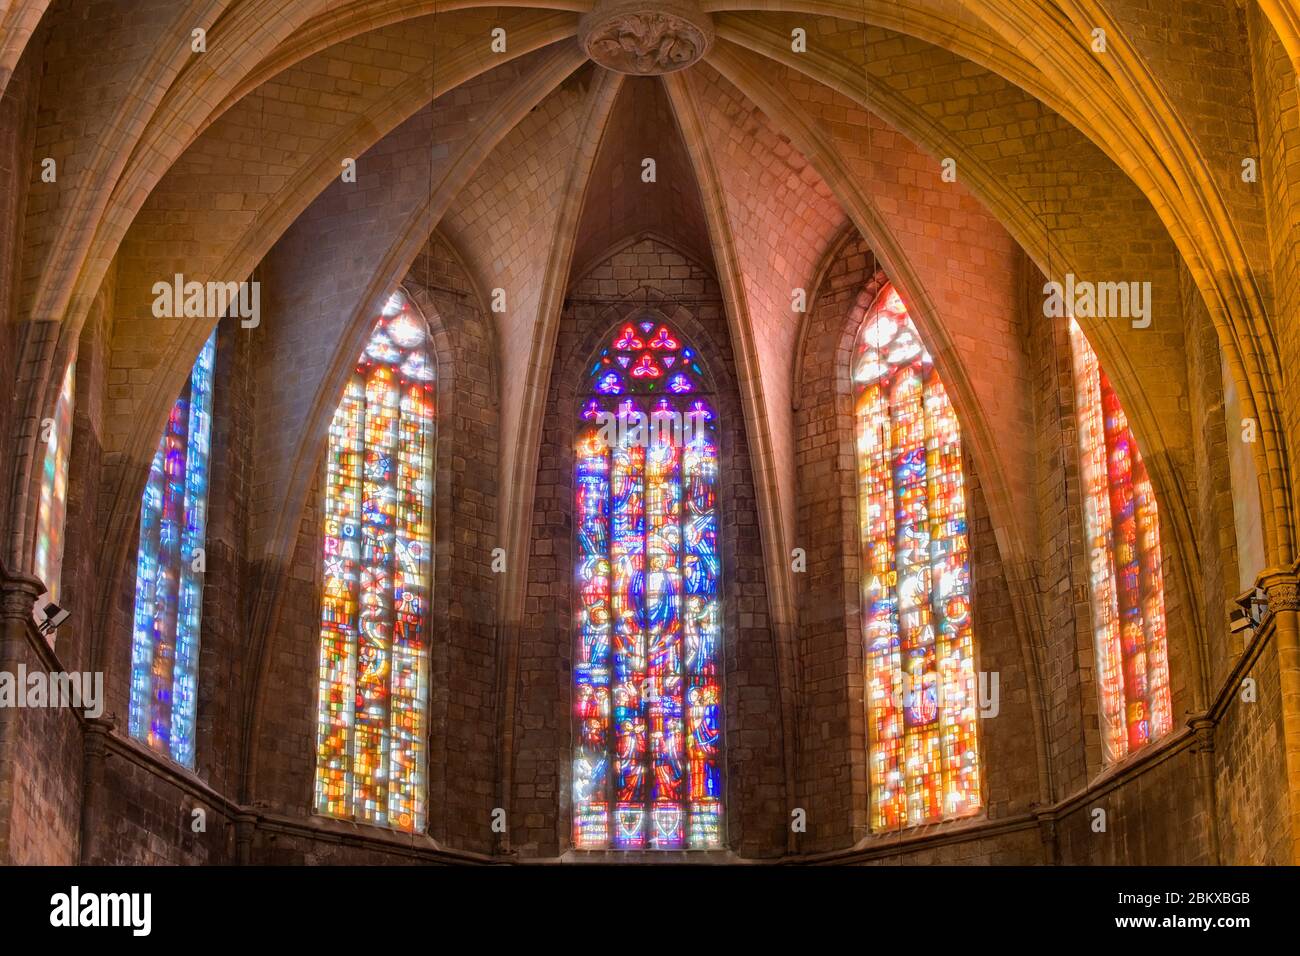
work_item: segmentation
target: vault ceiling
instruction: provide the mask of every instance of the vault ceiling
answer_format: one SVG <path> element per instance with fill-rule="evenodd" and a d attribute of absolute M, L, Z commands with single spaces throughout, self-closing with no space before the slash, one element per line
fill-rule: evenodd
<path fill-rule="evenodd" d="M 483 298 L 503 288 L 507 308 L 493 313 L 499 345 L 504 542 L 522 544 L 558 314 L 572 278 L 636 235 L 655 234 L 716 274 L 723 291 L 755 459 L 776 622 L 790 621 L 787 560 L 792 534 L 794 369 L 801 315 L 791 308 L 794 289 L 810 290 L 847 229 L 861 232 L 912 303 L 972 435 L 992 512 L 1013 557 L 1028 554 L 1026 400 L 1017 328 L 1017 246 L 1050 274 L 1142 269 L 1174 315 L 1183 268 L 1206 301 L 1272 454 L 1284 457 L 1274 398 L 1257 390 L 1249 373 L 1274 370 L 1267 282 L 1255 274 L 1265 236 L 1258 203 L 1228 186 L 1228 160 L 1257 153 L 1254 130 L 1221 105 L 1243 81 L 1240 68 L 1207 69 L 1199 88 L 1163 82 L 1165 68 L 1219 50 L 1193 48 L 1171 27 L 1138 17 L 1131 2 L 711 0 L 690 8 L 715 31 L 702 62 L 661 76 L 626 76 L 591 62 L 577 40 L 592 4 L 578 0 L 485 4 L 404 0 L 142 0 L 129 4 L 0 2 L 0 91 L 35 50 L 37 151 L 60 161 L 57 190 L 32 165 L 17 316 L 33 330 L 23 338 L 19 388 L 38 409 L 54 386 L 99 290 L 113 280 L 110 364 L 124 383 L 106 412 L 105 452 L 116 481 L 108 541 L 125 540 L 159 428 L 208 330 L 203 321 L 154 319 L 149 288 L 161 277 L 240 280 L 259 268 L 275 298 L 261 331 L 260 415 L 283 415 L 261 433 L 255 548 L 279 548 L 296 525 L 339 381 L 366 322 L 436 228 L 454 246 Z M 1176 320 L 1156 343 L 1100 328 L 1095 338 L 1158 471 L 1167 457 L 1170 485 L 1188 440 L 1176 398 L 1143 395 L 1143 366 L 1169 362 L 1182 346 Z M 7 548 L 21 556 L 33 457 L 30 440 L 8 474 L 16 509 Z M 1007 372 L 1002 389 L 980 387 L 965 370 L 994 361 Z M 1108 31 L 1110 54 L 1099 58 L 1088 46 L 1096 22 Z M 90 18 L 99 41 L 92 57 L 79 42 Z M 357 183 L 340 182 L 340 163 L 356 159 Z M 1282 521 L 1271 539 L 1279 555 L 1290 548 Z M 940 179 L 941 160 L 955 159 L 956 183 Z M 288 390 L 307 390 L 311 406 L 293 407 Z M 205 52 L 180 40 L 203 28 Z M 655 182 L 641 181 L 644 159 L 655 159 Z"/>

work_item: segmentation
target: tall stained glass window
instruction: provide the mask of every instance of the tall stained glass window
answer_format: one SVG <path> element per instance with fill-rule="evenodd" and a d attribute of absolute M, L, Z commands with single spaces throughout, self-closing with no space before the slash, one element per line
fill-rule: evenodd
<path fill-rule="evenodd" d="M 580 406 L 576 455 L 577 597 L 574 689 L 573 840 L 578 849 L 708 849 L 722 846 L 721 639 L 716 494 L 718 467 L 715 413 L 699 358 L 676 331 L 657 321 L 642 318 L 619 327 L 589 367 Z"/>
<path fill-rule="evenodd" d="M 213 373 L 216 341 L 215 329 L 201 350 L 186 387 L 173 406 L 152 464 L 142 499 L 135 602 L 128 732 L 151 748 L 190 768 L 194 766 L 198 663 L 203 584 L 199 552 L 205 545 Z"/>
<path fill-rule="evenodd" d="M 1116 761 L 1172 730 L 1172 720 L 1158 513 L 1152 486 L 1121 403 L 1080 326 L 1071 318 L 1071 337 L 1075 375 L 1085 532 L 1088 540 L 1095 657 L 1103 751 L 1106 762 Z"/>
<path fill-rule="evenodd" d="M 347 384 L 329 429 L 323 512 L 323 569 L 315 805 L 322 814 L 407 831 L 422 831 L 425 825 L 425 782 L 431 577 L 432 481 L 435 370 L 430 357 L 427 325 L 400 290 L 389 299 Z"/>
<path fill-rule="evenodd" d="M 862 560 L 862 622 L 866 664 L 872 830 L 887 831 L 973 814 L 982 806 L 978 743 L 967 521 L 960 428 L 944 387 L 901 298 L 890 285 L 879 293 L 858 335 L 851 371 L 854 383 Z"/>
<path fill-rule="evenodd" d="M 73 415 L 75 366 L 74 361 L 69 364 L 64 376 L 52 420 L 43 424 L 42 435 L 46 441 L 38 505 L 34 563 L 35 575 L 45 583 L 50 599 L 57 602 L 60 588 L 61 565 L 63 554 L 67 491 L 67 476 Z"/>

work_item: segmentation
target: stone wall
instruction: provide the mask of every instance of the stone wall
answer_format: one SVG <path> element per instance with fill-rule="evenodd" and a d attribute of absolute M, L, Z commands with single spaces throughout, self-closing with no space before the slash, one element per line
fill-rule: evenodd
<path fill-rule="evenodd" d="M 909 7 L 889 27 L 829 16 L 731 9 L 713 59 L 673 79 L 612 80 L 572 48 L 576 12 L 451 10 L 413 18 L 391 3 L 368 24 L 321 1 L 232 0 L 198 68 L 169 0 L 94 5 L 56 0 L 0 42 L 0 532 L 0 669 L 100 671 L 108 694 L 102 721 L 50 708 L 0 711 L 0 863 L 376 863 L 570 859 L 573 435 L 584 362 L 616 323 L 648 307 L 696 343 L 715 382 L 720 419 L 727 851 L 708 858 L 823 863 L 1295 863 L 1300 829 L 1299 681 L 1292 607 L 1244 638 L 1224 626 L 1232 600 L 1264 565 L 1293 562 L 1300 414 L 1292 370 L 1300 353 L 1300 129 L 1295 68 L 1266 13 L 1244 0 L 1107 0 L 1114 55 L 1090 60 L 1072 21 L 1009 3 L 998 31 L 976 3 L 953 4 L 952 29 L 929 37 Z M 986 805 L 977 817 L 889 835 L 871 834 L 861 638 L 858 507 L 848 365 L 853 336 L 884 275 L 880 255 L 926 307 L 916 313 L 962 420 L 978 669 L 999 675 L 1000 713 L 979 725 Z M 405 836 L 312 813 L 319 644 L 321 451 L 330 414 L 373 303 L 405 269 L 403 286 L 429 320 L 439 364 L 426 833 Z M 1127 411 L 1160 499 L 1175 727 L 1169 737 L 1111 767 L 1101 761 L 1071 359 L 1065 325 L 1041 316 L 1043 270 L 1154 283 L 1154 326 L 1085 322 Z M 170 270 L 264 282 L 262 329 L 222 322 L 217 347 L 195 768 L 182 769 L 127 738 L 139 497 L 161 415 L 210 322 L 154 317 L 148 290 Z M 70 615 L 51 648 L 28 625 L 39 424 L 75 351 L 76 395 L 62 583 Z M 787 546 L 804 549 L 793 634 L 779 633 L 769 598 Z M 522 620 L 492 561 L 527 518 L 527 539 Z M 514 456 L 540 425 L 533 500 L 509 502 Z M 1250 398 L 1274 400 L 1280 416 L 1251 444 L 1241 421 Z M 510 56 L 496 58 L 475 44 L 498 19 L 510 25 Z M 809 23 L 810 51 L 799 61 L 786 55 L 790 27 Z M 547 349 L 553 360 L 543 402 L 529 392 Z M 639 190 L 641 159 L 655 155 L 660 179 Z M 807 284 L 813 311 L 800 318 L 787 303 Z M 340 155 L 360 158 L 356 183 L 339 178 Z M 737 315 L 728 314 L 718 276 L 733 277 Z M 542 302 L 566 288 L 557 330 Z M 495 314 L 485 296 L 508 290 L 511 309 Z M 1242 160 L 1259 159 L 1257 181 L 1242 180 Z M 807 832 L 791 833 L 791 811 L 805 811 Z M 760 514 L 783 536 L 764 541 Z"/>

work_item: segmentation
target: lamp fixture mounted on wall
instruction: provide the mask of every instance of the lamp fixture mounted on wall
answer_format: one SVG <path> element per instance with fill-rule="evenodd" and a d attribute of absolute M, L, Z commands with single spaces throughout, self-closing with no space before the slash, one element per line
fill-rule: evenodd
<path fill-rule="evenodd" d="M 1266 615 L 1268 607 L 1268 596 L 1261 588 L 1256 588 L 1251 592 L 1236 598 L 1237 607 L 1232 610 L 1229 620 L 1230 632 L 1236 634 L 1257 629 Z"/>

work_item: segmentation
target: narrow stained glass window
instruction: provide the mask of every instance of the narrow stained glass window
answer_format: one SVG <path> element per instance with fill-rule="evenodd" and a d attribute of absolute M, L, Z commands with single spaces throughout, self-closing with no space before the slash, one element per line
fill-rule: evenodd
<path fill-rule="evenodd" d="M 329 430 L 323 513 L 323 569 L 315 805 L 322 814 L 407 831 L 421 831 L 425 825 L 425 776 L 427 724 L 429 605 L 431 591 L 432 465 L 434 430 L 434 367 L 430 358 L 427 326 L 402 292 L 390 297 L 344 390 Z"/>
<path fill-rule="evenodd" d="M 215 329 L 201 350 L 186 387 L 173 406 L 164 433 L 154 457 L 142 499 L 135 601 L 129 717 L 129 734 L 186 767 L 194 767 L 197 674 L 204 575 L 195 562 L 205 540 L 211 423 L 212 382 L 216 343 Z"/>
<path fill-rule="evenodd" d="M 718 466 L 715 415 L 699 358 L 673 329 L 643 318 L 620 327 L 588 368 L 586 394 L 581 398 L 576 454 L 576 635 L 574 685 L 573 841 L 578 849 L 706 849 L 722 847 L 721 638 L 716 493 Z"/>
<path fill-rule="evenodd" d="M 982 806 L 977 727 L 969 554 L 960 428 L 944 387 L 900 296 L 888 285 L 879 293 L 860 331 L 853 359 L 862 558 L 862 623 L 866 661 L 872 830 L 887 831 L 973 814 Z"/>
<path fill-rule="evenodd" d="M 42 431 L 46 444 L 38 504 L 34 567 L 35 575 L 45 583 L 50 599 L 57 602 L 59 596 L 67 497 L 67 478 L 74 400 L 75 361 L 71 361 L 66 370 L 52 419 Z"/>
<path fill-rule="evenodd" d="M 1071 337 L 1075 375 L 1085 527 L 1088 542 L 1095 656 L 1103 752 L 1106 762 L 1116 761 L 1172 730 L 1172 723 L 1158 513 L 1152 485 L 1118 397 L 1079 325 L 1071 318 Z"/>

